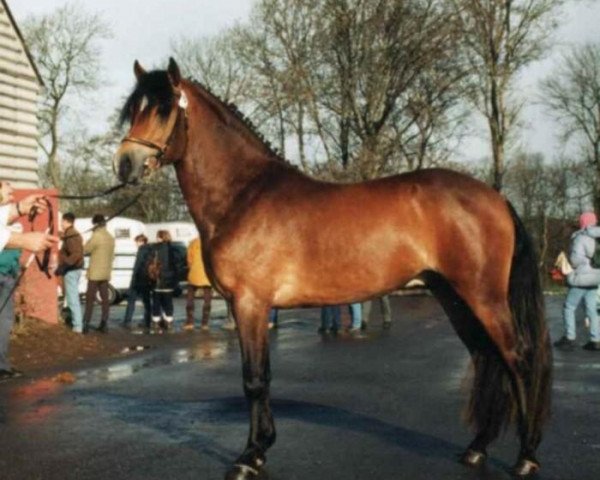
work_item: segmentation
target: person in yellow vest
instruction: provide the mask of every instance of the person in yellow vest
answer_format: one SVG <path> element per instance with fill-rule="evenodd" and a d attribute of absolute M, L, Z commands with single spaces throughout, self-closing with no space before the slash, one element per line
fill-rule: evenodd
<path fill-rule="evenodd" d="M 186 330 L 194 330 L 194 302 L 196 291 L 201 288 L 203 292 L 203 304 L 201 326 L 201 330 L 208 330 L 208 324 L 211 310 L 212 288 L 209 280 L 206 274 L 202 258 L 200 237 L 198 237 L 189 244 L 187 251 L 187 261 L 189 270 L 188 281 L 186 311 L 187 317 L 183 328 Z"/>

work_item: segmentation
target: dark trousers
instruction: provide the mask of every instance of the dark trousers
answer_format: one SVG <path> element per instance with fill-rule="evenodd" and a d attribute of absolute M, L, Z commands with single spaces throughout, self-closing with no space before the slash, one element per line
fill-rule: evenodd
<path fill-rule="evenodd" d="M 165 317 L 170 318 L 172 322 L 174 309 L 173 302 L 173 291 L 152 291 L 152 313 L 153 321 L 160 321 L 163 313 Z"/>
<path fill-rule="evenodd" d="M 188 283 L 186 301 L 186 324 L 194 324 L 195 294 L 197 289 L 202 289 L 203 293 L 203 298 L 202 319 L 201 321 L 202 325 L 207 325 L 210 317 L 212 294 L 212 288 L 209 286 L 203 286 L 201 287 L 189 284 Z"/>
<path fill-rule="evenodd" d="M 135 304 L 138 298 L 141 298 L 144 306 L 144 324 L 148 327 L 150 326 L 151 316 L 151 299 L 150 290 L 147 288 L 130 288 L 128 294 L 128 298 L 125 316 L 123 322 L 125 324 L 130 324 L 132 320 L 135 309 Z"/>
<path fill-rule="evenodd" d="M 99 291 L 101 300 L 101 324 L 106 324 L 109 314 L 109 303 L 108 282 L 107 280 L 99 281 L 94 281 L 90 280 L 87 285 L 85 307 L 85 311 L 83 320 L 84 326 L 89 326 L 93 312 L 94 304 L 97 292 Z"/>

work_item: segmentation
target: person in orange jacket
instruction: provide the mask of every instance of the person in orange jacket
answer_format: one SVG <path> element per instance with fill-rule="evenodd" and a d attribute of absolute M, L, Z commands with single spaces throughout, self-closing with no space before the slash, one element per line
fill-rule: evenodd
<path fill-rule="evenodd" d="M 208 330 L 208 324 L 211 310 L 212 288 L 209 280 L 206 274 L 202 258 L 200 237 L 198 237 L 189 244 L 187 251 L 187 260 L 189 269 L 187 295 L 186 310 L 187 318 L 183 328 L 186 330 L 194 330 L 194 302 L 196 291 L 201 288 L 203 292 L 203 302 L 201 326 L 201 330 Z"/>

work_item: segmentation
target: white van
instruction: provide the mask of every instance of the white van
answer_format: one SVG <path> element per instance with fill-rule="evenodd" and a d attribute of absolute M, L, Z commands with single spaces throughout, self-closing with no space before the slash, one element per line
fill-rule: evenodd
<path fill-rule="evenodd" d="M 171 235 L 173 242 L 178 242 L 182 243 L 187 247 L 192 240 L 199 236 L 199 234 L 195 224 L 191 222 L 163 222 L 161 223 L 152 223 L 146 224 L 147 235 L 151 243 L 156 242 L 156 235 L 159 230 L 167 230 Z"/>
<path fill-rule="evenodd" d="M 141 234 L 146 234 L 146 227 L 143 222 L 123 217 L 116 217 L 107 222 L 107 229 L 111 235 L 115 237 L 115 255 L 113 263 L 113 269 L 109 289 L 110 299 L 111 303 L 118 303 L 124 294 L 128 289 L 131 281 L 137 250 L 137 246 L 134 241 L 135 237 Z M 77 218 L 75 221 L 75 228 L 82 234 L 84 243 L 92 236 L 92 226 L 91 218 Z M 80 293 L 85 293 L 87 286 L 87 279 L 83 274 L 79 286 Z M 87 269 L 89 257 L 85 256 L 85 268 Z"/>

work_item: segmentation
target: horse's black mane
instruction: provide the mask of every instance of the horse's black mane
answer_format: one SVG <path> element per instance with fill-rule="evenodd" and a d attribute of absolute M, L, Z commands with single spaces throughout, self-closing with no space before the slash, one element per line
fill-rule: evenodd
<path fill-rule="evenodd" d="M 127 121 L 132 119 L 134 115 L 134 111 L 140 104 L 144 95 L 147 99 L 149 106 L 158 106 L 158 113 L 161 118 L 166 119 L 171 111 L 173 99 L 173 92 L 170 86 L 170 82 L 166 71 L 152 71 L 145 74 L 139 78 L 135 88 L 126 101 L 119 115 L 119 122 L 121 126 Z"/>
<path fill-rule="evenodd" d="M 280 153 L 264 136 L 257 128 L 254 124 L 238 107 L 234 102 L 227 102 L 222 99 L 207 86 L 195 79 L 190 79 L 191 83 L 200 88 L 210 96 L 218 103 L 223 106 L 241 122 L 249 131 L 252 134 L 265 146 L 271 155 L 284 162 L 289 163 L 286 159 L 282 157 Z"/>
<path fill-rule="evenodd" d="M 167 72 L 155 70 L 144 74 L 138 81 L 135 88 L 126 101 L 119 115 L 119 121 L 120 125 L 133 118 L 134 109 L 139 106 L 144 95 L 147 99 L 149 106 L 158 106 L 158 113 L 161 118 L 166 119 L 171 111 L 173 99 L 173 94 Z M 205 85 L 194 79 L 188 79 L 191 83 L 205 92 L 218 104 L 226 108 L 228 112 L 234 115 L 248 130 L 252 134 L 263 144 L 271 155 L 284 162 L 288 163 L 256 127 L 250 119 L 240 111 L 236 104 L 232 102 L 226 102 Z"/>

